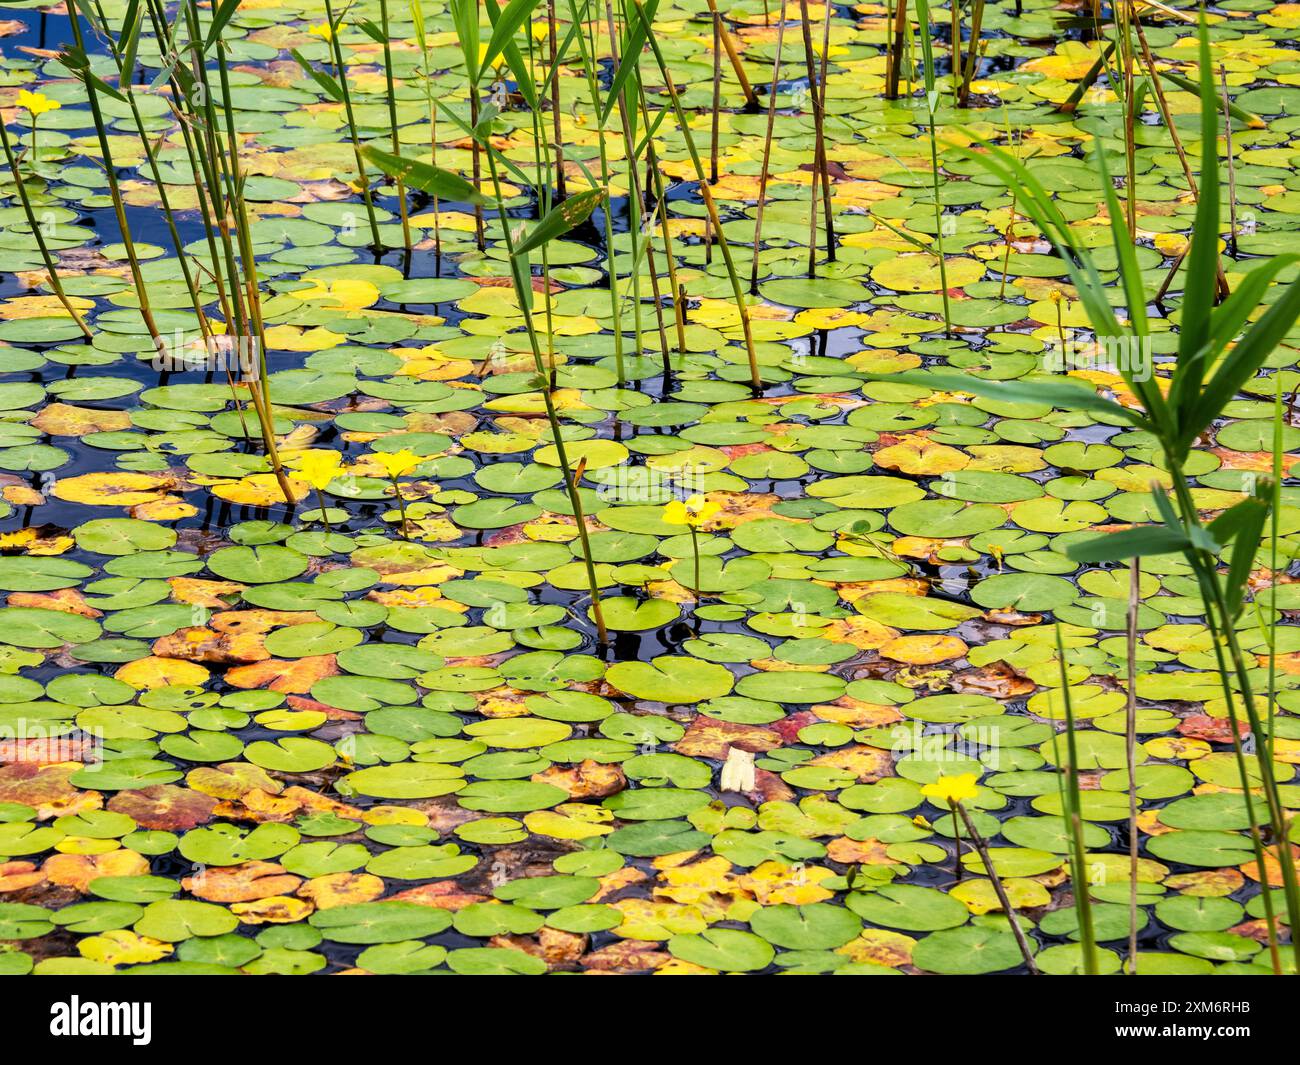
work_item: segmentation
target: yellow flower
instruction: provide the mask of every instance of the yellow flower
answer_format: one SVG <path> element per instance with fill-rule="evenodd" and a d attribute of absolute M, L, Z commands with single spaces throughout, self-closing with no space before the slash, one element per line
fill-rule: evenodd
<path fill-rule="evenodd" d="M 723 509 L 720 504 L 710 501 L 705 495 L 695 494 L 684 501 L 674 500 L 666 505 L 662 519 L 665 523 L 675 525 L 686 525 L 696 529 L 700 528 Z"/>
<path fill-rule="evenodd" d="M 370 457 L 392 478 L 402 476 L 423 462 L 424 458 L 415 454 L 408 449 L 403 449 L 396 452 L 375 452 Z"/>
<path fill-rule="evenodd" d="M 17 106 L 28 110 L 33 118 L 45 113 L 59 109 L 63 106 L 59 101 L 49 98 L 39 91 L 34 92 L 24 89 L 19 92 L 17 100 Z"/>
<path fill-rule="evenodd" d="M 926 797 L 943 803 L 955 803 L 974 798 L 978 793 L 977 781 L 979 776 L 974 773 L 952 776 L 940 776 L 937 781 L 922 786 L 921 791 Z"/>
<path fill-rule="evenodd" d="M 317 25 L 310 26 L 307 31 L 313 35 L 318 37 L 327 42 L 332 41 L 334 34 L 333 29 L 328 21 Z"/>
<path fill-rule="evenodd" d="M 340 474 L 341 458 L 337 452 L 322 450 L 314 450 L 303 453 L 298 463 L 298 476 L 317 490 L 323 490 Z"/>

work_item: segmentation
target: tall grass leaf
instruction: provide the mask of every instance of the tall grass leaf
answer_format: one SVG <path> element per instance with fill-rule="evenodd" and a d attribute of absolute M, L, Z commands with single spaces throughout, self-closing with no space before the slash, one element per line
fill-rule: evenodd
<path fill-rule="evenodd" d="M 1148 335 L 1149 329 L 1146 317 L 1146 299 L 1141 272 L 1131 238 L 1123 221 L 1122 209 L 1105 161 L 1104 151 L 1099 148 L 1094 153 L 1096 159 L 1111 229 L 1113 245 L 1116 253 L 1120 276 L 1129 313 L 1130 327 L 1139 338 Z M 1130 368 L 1121 367 L 1120 371 L 1132 388 L 1136 383 Z"/>
<path fill-rule="evenodd" d="M 1262 118 L 1234 103 L 1229 102 L 1228 108 L 1230 115 L 1238 119 L 1251 129 L 1266 129 L 1266 124 Z M 1201 98 L 1202 94 L 1202 87 L 1196 83 L 1171 70 L 1160 70 L 1159 75 L 1179 88 Z"/>
<path fill-rule="evenodd" d="M 600 188 L 587 190 L 574 194 L 548 212 L 526 237 L 516 244 L 514 250 L 516 255 L 525 254 L 568 232 L 584 222 L 606 196 L 605 190 Z"/>
<path fill-rule="evenodd" d="M 121 33 L 119 39 L 119 47 L 121 51 L 120 67 L 129 83 L 134 71 L 143 22 L 143 14 L 139 0 L 131 0 L 123 17 Z"/>
<path fill-rule="evenodd" d="M 866 375 L 869 379 L 914 384 L 938 390 L 963 392 L 1011 403 L 1047 404 L 1065 409 L 1089 411 L 1120 419 L 1140 428 L 1150 429 L 1149 423 L 1141 414 L 1100 395 L 1084 384 L 1068 384 L 1062 381 L 1024 380 L 998 381 L 975 377 L 955 371 L 936 370 L 932 371 L 909 371 L 894 374 Z"/>
<path fill-rule="evenodd" d="M 1120 336 L 1124 334 L 1106 297 L 1099 273 L 1088 251 L 1075 240 L 1069 224 L 1041 184 L 1021 161 L 1001 149 L 989 147 L 986 154 L 961 147 L 958 151 L 975 161 L 1000 179 L 1005 188 L 1018 190 L 1023 212 L 1035 223 L 1063 261 L 1094 330 L 1100 336 Z"/>
<path fill-rule="evenodd" d="M 935 110 L 935 69 L 930 28 L 930 14 L 928 0 L 915 0 L 922 50 L 923 74 L 927 106 L 932 116 Z"/>
<path fill-rule="evenodd" d="M 520 27 L 529 17 L 540 0 L 511 0 L 503 9 L 498 7 L 494 0 L 487 0 L 487 7 L 492 26 L 492 33 L 482 60 L 483 67 L 490 66 L 495 58 L 502 53 Z"/>
<path fill-rule="evenodd" d="M 230 21 L 240 4 L 240 0 L 222 0 L 214 10 L 209 30 L 202 47 L 204 53 L 210 50 L 220 37 L 222 31 Z"/>
<path fill-rule="evenodd" d="M 100 17 L 100 13 L 89 0 L 73 0 L 73 5 L 77 11 L 90 25 L 95 34 L 102 37 L 108 35 L 108 29 Z"/>
<path fill-rule="evenodd" d="M 1211 314 L 1217 289 L 1219 246 L 1219 186 L 1217 141 L 1218 125 L 1207 33 L 1203 15 L 1199 30 L 1199 57 L 1201 88 L 1201 130 L 1202 146 L 1199 195 L 1190 248 L 1186 262 L 1179 337 L 1178 364 L 1170 394 L 1170 404 L 1180 424 L 1196 403 L 1204 377 Z"/>
<path fill-rule="evenodd" d="M 477 0 L 448 0 L 457 39 L 461 49 L 468 77 L 472 85 L 477 83 L 480 75 L 479 56 L 479 29 Z"/>
<path fill-rule="evenodd" d="M 1300 254 L 1282 254 L 1260 262 L 1246 274 L 1229 297 L 1212 311 L 1209 332 L 1209 349 L 1206 356 L 1207 362 L 1213 362 L 1226 346 L 1234 340 L 1258 306 L 1269 286 L 1284 268 L 1300 262 Z"/>
<path fill-rule="evenodd" d="M 1124 338 L 1125 342 L 1135 345 L 1140 358 L 1146 359 L 1146 349 L 1140 345 L 1149 334 L 1144 284 L 1131 237 L 1102 150 L 1098 149 L 1095 153 L 1107 210 L 1112 238 L 1128 312 L 1129 327 L 1133 336 Z M 1167 420 L 1166 406 L 1157 383 L 1149 374 L 1136 374 L 1134 359 L 1121 359 L 1117 369 L 1124 381 L 1159 424 Z"/>
<path fill-rule="evenodd" d="M 1232 547 L 1225 587 L 1228 613 L 1234 617 L 1240 612 L 1255 556 L 1260 546 L 1263 528 L 1270 512 L 1272 481 L 1268 480 L 1258 488 L 1257 494 L 1237 504 L 1209 525 L 1208 530 L 1219 543 L 1226 543 L 1231 539 Z M 1230 518 L 1230 530 L 1226 536 L 1218 524 Z"/>
<path fill-rule="evenodd" d="M 1287 336 L 1300 313 L 1300 284 L 1292 283 L 1225 357 L 1186 418 L 1179 425 L 1181 447 L 1189 447 L 1235 397 L 1245 383 L 1250 380 L 1281 341 Z"/>
<path fill-rule="evenodd" d="M 655 116 L 650 126 L 636 146 L 635 156 L 639 158 L 645 153 L 651 141 L 655 137 L 669 115 L 669 111 L 660 111 Z"/>
<path fill-rule="evenodd" d="M 362 149 L 363 156 L 385 173 L 402 181 L 406 186 L 417 189 L 443 200 L 487 204 L 487 200 L 469 181 L 451 172 L 420 162 L 386 153 L 372 146 L 367 146 Z"/>
<path fill-rule="evenodd" d="M 495 161 L 502 166 L 523 186 L 532 187 L 536 177 L 527 174 L 515 163 L 489 143 L 486 137 L 479 136 L 472 127 L 453 110 L 440 100 L 434 100 L 437 109 L 468 136 L 478 141 L 485 152 L 491 153 Z M 478 128 L 482 128 L 483 124 L 481 120 Z M 494 116 L 495 111 L 489 108 Z"/>
<path fill-rule="evenodd" d="M 1182 531 L 1163 526 L 1143 526 L 1102 535 L 1070 544 L 1065 550 L 1067 557 L 1078 563 L 1091 563 L 1124 560 L 1135 557 L 1164 554 L 1184 550 L 1192 543 Z"/>
<path fill-rule="evenodd" d="M 507 17 L 514 18 L 510 10 L 522 2 L 527 9 L 524 13 L 524 18 L 539 0 L 515 0 L 503 11 L 495 0 L 484 0 L 494 30 L 485 51 L 485 58 L 481 61 L 479 74 L 492 67 L 496 55 L 502 56 L 514 77 L 517 91 L 524 97 L 530 108 L 536 111 L 539 105 L 533 78 L 517 44 L 513 40 L 513 34 L 518 28 L 518 21 L 506 30 L 505 23 Z"/>
<path fill-rule="evenodd" d="M 620 61 L 610 85 L 600 116 L 600 123 L 602 127 L 606 124 L 622 93 L 624 86 L 632 72 L 638 67 L 641 52 L 646 42 L 646 24 L 652 25 L 658 6 L 659 0 L 650 0 L 643 6 L 646 22 L 629 20 L 630 28 L 623 41 Z"/>
<path fill-rule="evenodd" d="M 1089 89 L 1097 79 L 1106 65 L 1115 48 L 1115 41 L 1107 44 L 1091 67 L 1077 83 L 1074 89 L 1066 100 L 1059 106 L 1059 110 L 1064 113 L 1073 113 Z"/>
<path fill-rule="evenodd" d="M 1163 487 L 1156 485 L 1152 490 L 1152 495 L 1161 518 L 1168 527 L 1184 532 L 1184 530 L 1172 503 Z"/>
<path fill-rule="evenodd" d="M 344 99 L 344 94 L 341 86 L 331 75 L 323 71 L 319 70 L 296 49 L 290 49 L 291 55 L 307 75 L 311 77 L 335 102 L 343 103 Z"/>
<path fill-rule="evenodd" d="M 98 91 L 124 104 L 129 103 L 126 96 L 120 91 L 106 82 L 99 76 L 88 70 L 85 76 L 86 80 Z"/>

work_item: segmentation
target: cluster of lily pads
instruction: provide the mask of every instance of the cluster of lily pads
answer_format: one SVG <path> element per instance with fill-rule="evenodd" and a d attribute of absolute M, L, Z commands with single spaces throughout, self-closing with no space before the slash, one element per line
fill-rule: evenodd
<path fill-rule="evenodd" d="M 343 110 L 288 54 L 327 64 L 319 3 L 243 2 L 223 31 L 261 283 L 274 429 L 296 506 L 285 505 L 235 374 L 160 371 L 114 225 L 82 86 L 50 51 L 4 49 L 0 101 L 65 292 L 94 333 L 89 342 L 51 292 L 10 171 L 0 176 L 0 249 L 19 279 L 0 296 L 0 972 L 701 972 L 974 973 L 1018 969 L 1024 962 L 992 881 L 957 812 L 921 789 L 969 773 L 979 784 L 965 805 L 1044 973 L 1081 970 L 1061 781 L 1068 681 L 1092 909 L 1103 971 L 1265 973 L 1262 899 L 1282 878 L 1255 864 L 1225 702 L 1195 578 L 1180 555 L 1143 558 L 1136 618 L 1137 772 L 1126 770 L 1129 572 L 1073 563 L 1064 549 L 1097 530 L 1156 520 L 1149 485 L 1170 482 L 1152 437 L 1094 415 L 889 381 L 889 373 L 937 365 L 1000 381 L 1045 375 L 1045 357 L 1087 321 L 1057 258 L 989 177 L 955 151 L 940 151 L 950 332 L 945 330 L 923 100 L 883 100 L 885 9 L 873 3 L 804 13 L 830 22 L 825 134 L 833 162 L 836 256 L 806 277 L 813 118 L 796 75 L 780 83 L 750 324 L 764 391 L 754 393 L 742 328 L 679 129 L 657 128 L 673 247 L 651 236 L 660 281 L 670 254 L 686 293 L 680 352 L 611 310 L 603 231 L 594 223 L 551 243 L 533 309 L 555 363 L 552 390 L 586 523 L 609 645 L 597 641 L 587 568 L 494 212 L 480 251 L 467 205 L 413 199 L 409 253 L 391 187 L 375 187 L 382 255 L 370 250 Z M 1109 239 L 1087 143 L 1119 152 L 1120 114 L 1104 83 L 1071 115 L 1057 109 L 1097 58 L 1097 41 L 1057 40 L 1051 3 L 989 4 L 975 108 L 934 111 L 943 144 L 1005 135 L 1091 247 Z M 1294 5 L 1235 0 L 1213 8 L 1209 40 L 1235 104 L 1261 119 L 1234 132 L 1236 232 L 1223 265 L 1236 284 L 1257 256 L 1290 248 L 1300 218 L 1300 17 Z M 1296 628 L 1300 501 L 1287 484 L 1275 531 L 1261 548 L 1242 640 L 1257 664 L 1285 806 L 1300 810 L 1300 637 Z M 1295 345 L 1282 343 L 1187 466 L 1206 514 L 1228 508 L 1274 467 L 1274 397 L 1300 385 Z M 1137 127 L 1139 264 L 1160 278 L 1184 249 L 1195 207 L 1167 129 Z M 722 109 L 714 197 L 741 273 L 749 272 L 767 115 Z M 392 5 L 398 138 L 414 156 L 437 140 L 439 165 L 469 174 L 470 150 L 450 121 L 431 132 L 422 51 L 405 5 Z M 654 25 L 684 108 L 710 110 L 714 65 L 704 0 L 661 0 Z M 376 4 L 363 0 L 338 31 L 362 136 L 387 139 L 390 115 L 381 46 L 357 26 Z M 136 233 L 155 321 L 167 335 L 200 332 L 175 255 Z M 579 70 L 561 67 L 559 124 L 569 189 L 582 186 L 600 146 Z M 194 182 L 163 93 L 138 95 L 174 209 L 193 209 Z M 775 57 L 776 7 L 747 0 L 725 13 L 743 62 L 761 87 Z M 445 9 L 426 3 L 434 94 L 468 116 L 460 49 Z M 129 110 L 106 97 L 127 205 L 142 215 L 158 206 Z M 515 100 L 494 119 L 493 144 L 527 169 L 534 153 L 534 117 Z M 1130 790 L 1138 804 L 1141 953 L 1127 960 Z M 1175 21 L 1145 31 L 1161 63 L 1194 64 L 1194 34 Z M 1177 281 L 1166 317 L 1151 319 L 1156 365 L 1177 346 Z M 1196 145 L 1196 97 L 1166 89 L 1183 143 Z M 1070 375 L 1131 402 L 1117 373 L 1077 367 Z M 620 142 L 611 137 L 613 212 L 626 211 Z M 629 256 L 618 232 L 613 262 L 647 281 L 655 265 Z M 527 229 L 532 195 L 510 185 L 506 202 Z M 138 57 L 147 75 L 163 64 L 146 33 Z M 1300 429 L 1287 422 L 1280 441 L 1289 467 Z"/>

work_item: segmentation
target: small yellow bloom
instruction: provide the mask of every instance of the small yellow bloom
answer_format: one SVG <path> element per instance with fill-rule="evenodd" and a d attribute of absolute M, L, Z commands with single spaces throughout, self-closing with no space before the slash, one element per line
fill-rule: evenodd
<path fill-rule="evenodd" d="M 318 37 L 327 42 L 332 41 L 334 34 L 333 29 L 328 21 L 317 25 L 310 26 L 307 31 L 313 35 Z"/>
<path fill-rule="evenodd" d="M 59 109 L 63 105 L 58 101 L 50 98 L 38 91 L 34 92 L 24 89 L 19 92 L 17 100 L 18 107 L 28 110 L 33 118 L 45 113 Z"/>
<path fill-rule="evenodd" d="M 722 510 L 721 504 L 708 500 L 705 495 L 695 494 L 684 501 L 674 500 L 666 505 L 662 519 L 665 523 L 675 525 L 685 525 L 696 529 L 700 528 Z"/>
<path fill-rule="evenodd" d="M 370 456 L 377 464 L 383 468 L 390 478 L 394 478 L 404 475 L 425 461 L 423 457 L 415 454 L 408 449 L 403 449 L 396 452 L 375 452 Z"/>
<path fill-rule="evenodd" d="M 322 450 L 311 450 L 303 453 L 298 462 L 297 471 L 299 477 L 318 490 L 324 490 L 341 472 L 341 457 L 337 452 Z"/>
<path fill-rule="evenodd" d="M 975 797 L 978 793 L 978 775 L 974 773 L 952 776 L 941 776 L 937 781 L 922 786 L 921 791 L 926 797 L 943 803 L 958 803 Z"/>

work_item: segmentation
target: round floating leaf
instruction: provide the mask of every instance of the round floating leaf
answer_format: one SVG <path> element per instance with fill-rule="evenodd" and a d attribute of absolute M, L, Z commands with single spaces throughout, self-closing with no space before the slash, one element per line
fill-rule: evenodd
<path fill-rule="evenodd" d="M 1014 936 L 1009 930 L 987 927 L 968 926 L 937 931 L 919 941 L 913 951 L 913 962 L 918 968 L 934 973 L 949 975 L 968 975 L 999 972 L 1022 966 L 1024 962 Z"/>
<path fill-rule="evenodd" d="M 638 698 L 673 704 L 693 703 L 725 695 L 733 689 L 733 675 L 723 666 L 688 658 L 676 658 L 664 656 L 648 662 L 620 662 L 610 667 L 606 674 L 607 682 L 623 692 Z"/>

